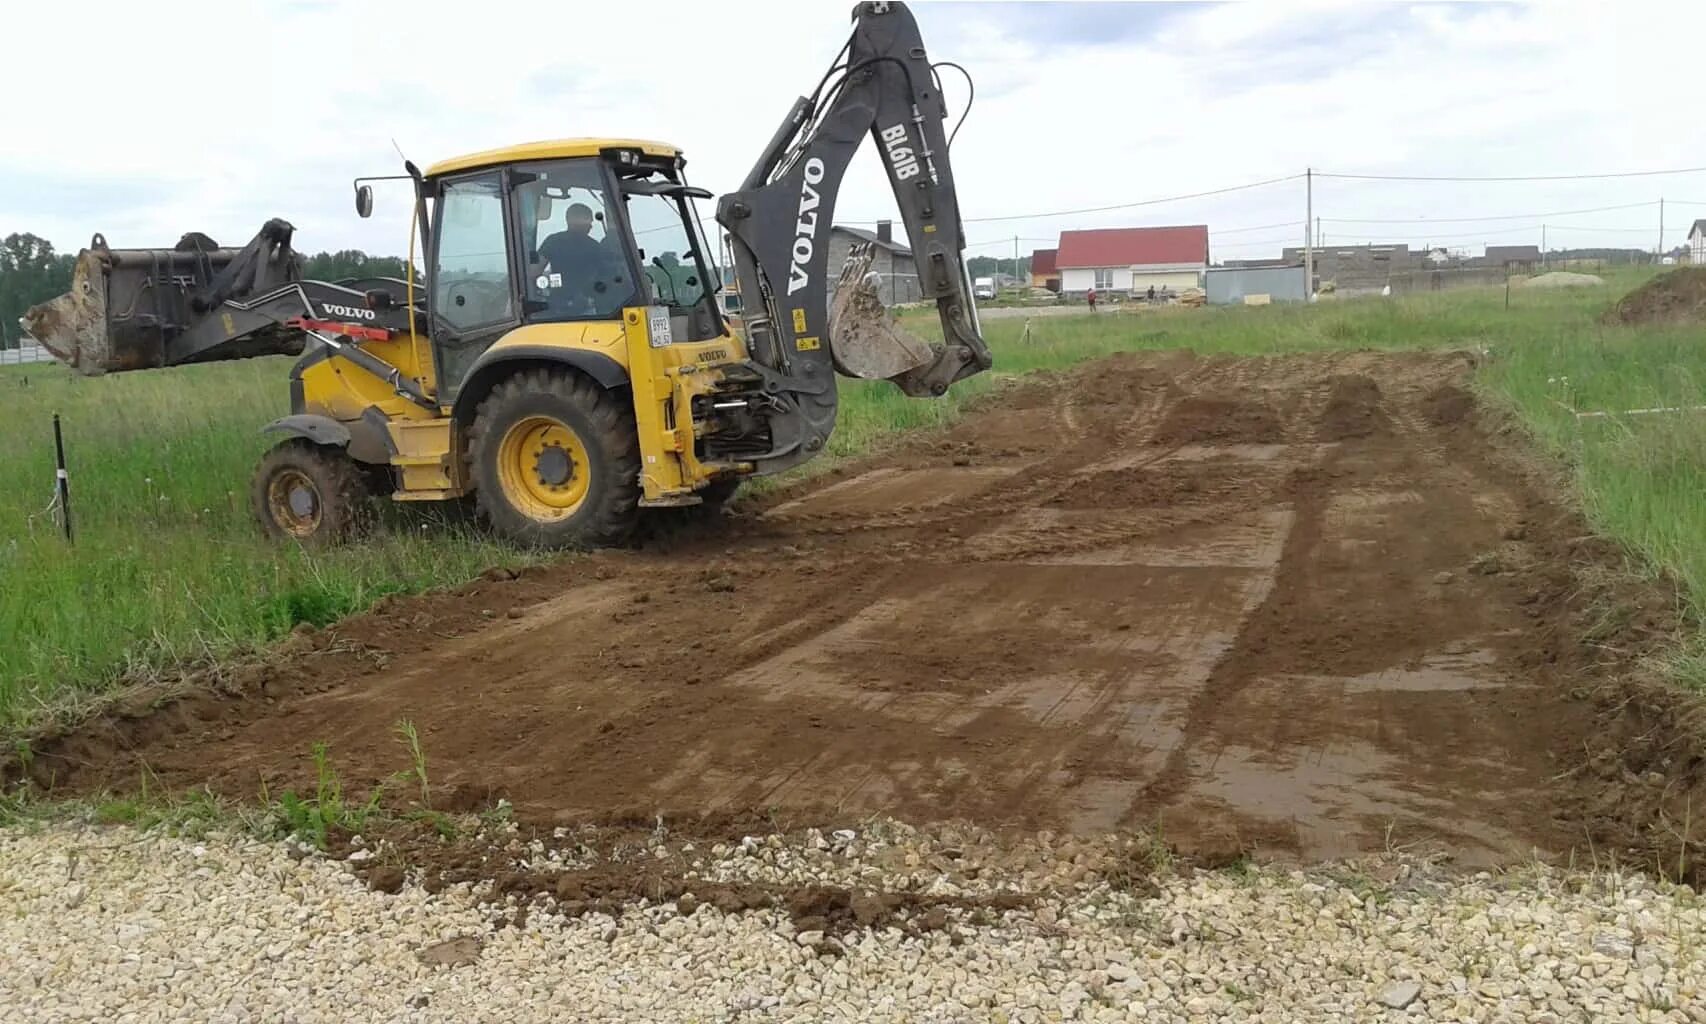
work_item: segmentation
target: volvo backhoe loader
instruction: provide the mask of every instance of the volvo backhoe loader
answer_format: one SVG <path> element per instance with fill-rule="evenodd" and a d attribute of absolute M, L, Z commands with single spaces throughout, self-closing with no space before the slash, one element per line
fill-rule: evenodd
<path fill-rule="evenodd" d="M 174 250 L 112 250 L 100 238 L 79 256 L 72 293 L 29 311 L 25 326 L 54 353 L 84 372 L 107 372 L 302 350 L 289 376 L 291 413 L 266 429 L 285 436 L 259 466 L 252 492 L 257 517 L 271 534 L 308 542 L 340 537 L 350 529 L 376 480 L 404 502 L 475 496 L 480 513 L 500 532 L 523 543 L 551 546 L 617 544 L 630 532 L 642 507 L 719 504 L 749 475 L 781 472 L 821 453 L 836 423 L 836 374 L 891 380 L 910 396 L 931 396 L 992 365 L 973 304 L 939 82 L 910 12 L 900 3 L 859 3 L 851 37 L 815 92 L 796 101 L 741 185 L 716 205 L 743 303 L 741 329 L 732 331 L 716 300 L 722 278 L 693 206 L 711 194 L 686 183 L 682 151 L 661 142 L 584 138 L 526 144 L 405 168 L 414 193 L 410 266 L 417 239 L 424 255 L 424 280 L 303 281 L 287 222 L 274 219 L 242 250 L 221 249 L 203 235 L 189 235 Z M 938 306 L 944 341 L 928 345 L 887 318 L 859 259 L 837 270 L 841 286 L 830 302 L 829 236 L 837 193 L 850 158 L 867 136 L 879 147 L 913 251 L 922 294 Z M 371 214 L 373 179 L 357 179 L 356 212 Z"/>

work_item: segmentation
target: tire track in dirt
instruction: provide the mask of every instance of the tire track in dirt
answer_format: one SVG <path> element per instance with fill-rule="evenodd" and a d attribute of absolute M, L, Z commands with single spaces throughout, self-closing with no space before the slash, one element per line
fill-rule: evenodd
<path fill-rule="evenodd" d="M 1553 670 L 1567 607 L 1524 601 L 1530 571 L 1552 581 L 1563 570 L 1504 536 L 1538 515 L 1528 487 L 1482 456 L 1496 441 L 1428 411 L 1468 373 L 1462 356 L 1364 353 L 1246 360 L 1174 353 L 1111 358 L 1073 372 L 998 388 L 956 426 L 899 440 L 890 451 L 751 505 L 730 525 L 418 598 L 395 600 L 322 634 L 291 640 L 288 657 L 228 674 L 222 695 L 189 698 L 160 712 L 110 716 L 37 751 L 36 777 L 83 792 L 149 778 L 244 797 L 307 784 L 309 743 L 322 739 L 351 788 L 377 783 L 407 763 L 392 727 L 406 717 L 419 728 L 437 785 L 452 793 L 506 797 L 539 824 L 706 814 L 855 820 L 867 814 L 1085 832 L 1156 824 L 1184 850 L 1250 849 L 1325 858 L 1419 840 L 1483 861 L 1564 849 L 1583 828 L 1558 808 L 1586 806 L 1587 794 L 1548 799 L 1547 785 L 1591 740 L 1596 722 Z"/>

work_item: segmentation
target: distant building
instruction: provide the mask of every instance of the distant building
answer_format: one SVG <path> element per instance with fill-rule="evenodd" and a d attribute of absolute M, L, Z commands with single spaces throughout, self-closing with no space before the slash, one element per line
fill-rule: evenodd
<path fill-rule="evenodd" d="M 1058 293 L 1061 289 L 1061 277 L 1057 264 L 1058 248 L 1037 249 L 1032 252 L 1030 262 L 1030 283 L 1032 287 L 1045 288 Z"/>
<path fill-rule="evenodd" d="M 1340 289 L 1376 289 L 1386 286 L 1393 274 L 1407 273 L 1421 268 L 1420 255 L 1402 243 L 1388 244 L 1336 245 L 1314 249 L 1313 255 L 1316 292 L 1324 284 L 1330 282 Z M 1283 248 L 1282 261 L 1287 264 L 1303 264 L 1304 250 L 1300 245 Z"/>
<path fill-rule="evenodd" d="M 1213 305 L 1261 304 L 1284 302 L 1304 302 L 1307 297 L 1304 266 L 1287 266 L 1211 267 L 1205 273 L 1206 302 Z"/>
<path fill-rule="evenodd" d="M 1209 260 L 1208 229 L 1203 225 L 1062 231 L 1056 258 L 1063 293 L 1081 296 L 1093 288 L 1103 294 L 1129 294 L 1145 293 L 1150 287 L 1175 293 L 1200 286 Z"/>
<path fill-rule="evenodd" d="M 1706 219 L 1696 219 L 1691 226 L 1687 239 L 1687 262 L 1698 266 L 1706 263 Z"/>
<path fill-rule="evenodd" d="M 1488 245 L 1485 250 L 1484 264 L 1491 267 L 1500 267 L 1511 270 L 1532 270 L 1540 261 L 1541 254 L 1537 245 Z"/>
<path fill-rule="evenodd" d="M 828 260 L 832 284 L 847 260 L 851 248 L 858 243 L 871 243 L 876 247 L 871 270 L 880 275 L 879 297 L 886 306 L 918 301 L 922 294 L 911 249 L 894 240 L 891 221 L 878 221 L 875 232 L 839 225 L 832 226 L 829 237 Z"/>

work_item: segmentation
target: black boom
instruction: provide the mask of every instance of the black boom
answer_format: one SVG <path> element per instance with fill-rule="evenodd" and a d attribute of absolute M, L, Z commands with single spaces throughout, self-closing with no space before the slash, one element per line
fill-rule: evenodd
<path fill-rule="evenodd" d="M 854 30 L 836 68 L 843 77 L 796 102 L 740 189 L 721 198 L 716 217 L 732 238 L 733 257 L 742 295 L 748 297 L 747 344 L 768 392 L 783 408 L 771 419 L 776 442 L 764 465 L 769 472 L 809 459 L 828 439 L 835 422 L 836 392 L 828 325 L 828 246 L 835 202 L 849 160 L 868 135 L 877 143 L 913 250 L 922 296 L 936 301 L 945 340 L 929 362 L 892 380 L 910 395 L 937 395 L 958 379 L 987 369 L 992 361 L 979 329 L 963 257 L 964 239 L 944 125 L 948 113 L 914 18 L 903 3 L 865 3 L 854 8 Z"/>

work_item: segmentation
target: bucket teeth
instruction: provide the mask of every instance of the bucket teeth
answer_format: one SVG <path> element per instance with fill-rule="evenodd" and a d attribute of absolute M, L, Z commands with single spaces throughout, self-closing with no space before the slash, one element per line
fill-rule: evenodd
<path fill-rule="evenodd" d="M 829 310 L 828 321 L 831 352 L 837 371 L 848 376 L 870 379 L 892 379 L 930 363 L 935 356 L 930 344 L 900 326 L 883 305 L 879 293 L 881 278 L 872 268 L 876 247 L 868 242 L 853 247 L 839 277 Z"/>
<path fill-rule="evenodd" d="M 74 267 L 70 292 L 29 308 L 20 320 L 25 330 L 50 353 L 63 362 L 85 373 L 98 373 L 113 368 L 107 329 L 105 271 L 100 255 L 92 250 L 84 250 L 79 256 Z"/>

